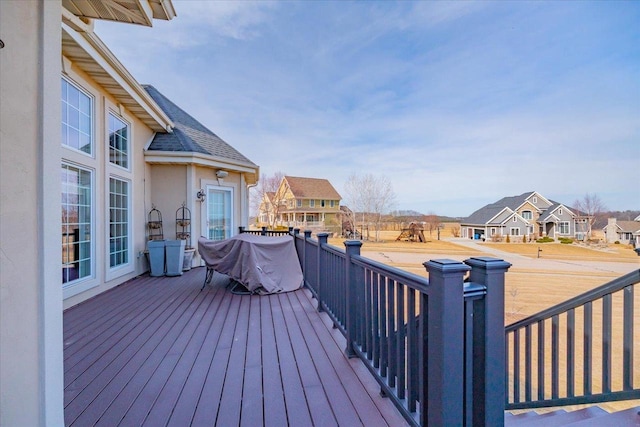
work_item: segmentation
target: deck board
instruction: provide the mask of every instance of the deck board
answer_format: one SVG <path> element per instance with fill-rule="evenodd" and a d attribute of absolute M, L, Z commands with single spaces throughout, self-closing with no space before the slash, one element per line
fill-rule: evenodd
<path fill-rule="evenodd" d="M 379 387 L 359 360 L 345 358 L 343 343 L 325 314 L 317 313 L 307 290 L 267 296 L 234 295 L 219 284 L 200 291 L 205 269 L 197 267 L 179 277 L 171 278 L 140 277 L 65 311 L 64 315 L 65 361 L 65 424 L 74 426 L 95 425 L 243 426 L 324 425 L 366 426 L 407 425 L 390 401 L 379 396 Z"/>

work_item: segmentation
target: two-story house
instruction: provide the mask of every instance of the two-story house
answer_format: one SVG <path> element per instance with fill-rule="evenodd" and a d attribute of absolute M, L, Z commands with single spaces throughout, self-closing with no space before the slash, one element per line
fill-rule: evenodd
<path fill-rule="evenodd" d="M 285 176 L 281 181 L 277 190 L 272 194 L 265 194 L 260 209 L 259 218 L 265 219 L 275 216 L 275 225 L 298 228 L 317 231 L 323 231 L 340 232 L 341 228 L 340 211 L 340 203 L 341 197 L 330 182 L 326 179 Z"/>
<path fill-rule="evenodd" d="M 482 207 L 461 222 L 461 235 L 466 238 L 473 239 L 490 239 L 496 236 L 508 236 L 518 241 L 524 237 L 528 239 L 548 236 L 554 238 L 567 237 L 583 239 L 589 234 L 589 218 L 581 213 L 562 204 L 548 199 L 534 191 L 515 196 L 505 197 L 495 202 Z"/>

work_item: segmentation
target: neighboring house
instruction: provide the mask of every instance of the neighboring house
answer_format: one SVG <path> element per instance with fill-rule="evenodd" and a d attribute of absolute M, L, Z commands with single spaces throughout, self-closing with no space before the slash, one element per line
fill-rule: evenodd
<path fill-rule="evenodd" d="M 339 217 L 341 197 L 328 180 L 315 178 L 284 176 L 277 190 L 269 202 L 263 200 L 260 215 L 267 215 L 267 208 L 271 202 L 279 204 L 279 208 L 270 212 L 276 212 L 276 225 L 296 227 L 302 229 L 310 229 L 315 231 L 326 230 L 340 233 L 341 225 Z"/>
<path fill-rule="evenodd" d="M 95 0 L 43 0 L 39 1 L 0 1 L 0 186 L 0 276 L 0 426 L 64 425 L 62 310 L 120 284 L 146 271 L 147 216 L 153 205 L 162 211 L 165 239 L 176 238 L 176 212 L 183 203 L 192 211 L 192 236 L 228 237 L 248 221 L 248 186 L 257 182 L 259 168 L 151 87 L 142 87 L 93 32 L 93 19 L 104 19 L 150 26 L 154 19 L 170 20 L 176 16 L 171 0 Z"/>
<path fill-rule="evenodd" d="M 640 240 L 640 216 L 633 221 L 620 221 L 615 218 L 609 218 L 607 226 L 603 227 L 604 236 L 607 243 L 613 243 L 617 241 L 624 244 L 633 244 L 637 245 Z"/>
<path fill-rule="evenodd" d="M 524 235 L 528 239 L 548 236 L 553 238 L 568 237 L 583 239 L 589 234 L 589 218 L 576 211 L 560 203 L 549 200 L 537 192 L 528 192 L 517 196 L 506 197 L 479 209 L 461 222 L 461 233 L 462 237 L 473 239 L 492 239 L 509 235 L 512 239 L 521 240 Z"/>
<path fill-rule="evenodd" d="M 277 204 L 275 201 L 275 192 L 268 191 L 264 193 L 258 210 L 258 217 L 257 219 L 258 225 L 263 226 L 272 227 L 275 225 L 277 208 Z"/>

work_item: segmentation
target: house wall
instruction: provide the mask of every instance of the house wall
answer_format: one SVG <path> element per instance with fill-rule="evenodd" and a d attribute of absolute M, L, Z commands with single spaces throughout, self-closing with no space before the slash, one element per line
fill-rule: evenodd
<path fill-rule="evenodd" d="M 60 27 L 61 1 L 0 1 L 0 37 L 5 45 L 0 51 L 0 346 L 0 425 L 4 427 L 21 426 L 64 426 L 63 398 L 62 291 L 60 284 L 60 180 Z"/>
<path fill-rule="evenodd" d="M 143 150 L 146 144 L 153 136 L 154 132 L 118 103 L 113 96 L 93 80 L 75 64 L 71 63 L 63 57 L 63 76 L 90 94 L 94 100 L 94 155 L 91 157 L 63 146 L 61 152 L 63 162 L 91 168 L 94 176 L 94 230 L 92 234 L 93 245 L 94 273 L 92 278 L 71 283 L 64 287 L 64 309 L 68 308 L 124 282 L 146 271 L 148 267 L 145 258 L 141 254 L 146 248 L 146 220 L 149 188 Z M 109 181 L 111 177 L 127 181 L 130 187 L 129 195 L 131 202 L 129 220 L 130 239 L 129 252 L 129 263 L 112 269 L 109 264 Z M 108 118 L 111 113 L 128 123 L 130 131 L 130 166 L 128 170 L 109 163 Z"/>

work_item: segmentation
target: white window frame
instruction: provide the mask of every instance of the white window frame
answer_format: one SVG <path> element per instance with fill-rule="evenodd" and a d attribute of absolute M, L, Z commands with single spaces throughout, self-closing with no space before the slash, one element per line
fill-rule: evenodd
<path fill-rule="evenodd" d="M 315 199 L 310 199 L 309 202 L 309 207 L 314 208 L 315 208 Z"/>
<path fill-rule="evenodd" d="M 296 199 L 296 207 L 300 208 L 301 206 L 302 208 L 302 200 L 300 199 Z"/>
<path fill-rule="evenodd" d="M 91 274 L 66 283 L 61 283 L 63 295 L 63 300 L 99 285 L 96 274 L 96 238 L 92 237 L 90 244 L 90 264 Z M 91 190 L 90 225 L 90 235 L 96 237 L 96 181 L 95 177 L 96 173 L 95 169 L 76 163 L 65 160 L 62 160 L 61 167 L 65 166 L 79 169 L 90 173 Z"/>
<path fill-rule="evenodd" d="M 557 230 L 558 234 L 563 235 L 570 235 L 570 222 L 568 221 L 562 221 L 558 222 Z M 566 232 L 562 232 L 562 229 L 565 224 L 566 226 Z"/>
<path fill-rule="evenodd" d="M 234 197 L 236 189 L 232 186 L 221 186 L 207 183 L 203 179 L 203 186 L 205 189 L 207 196 L 209 195 L 210 190 L 226 192 L 229 193 L 230 207 L 230 213 L 229 236 L 225 236 L 225 238 L 229 238 L 237 234 L 235 224 L 235 201 Z M 209 238 L 208 210 L 209 196 L 204 203 L 202 203 L 202 209 L 201 214 L 203 219 L 201 222 L 201 235 Z"/>
<path fill-rule="evenodd" d="M 525 220 L 529 220 L 533 219 L 533 212 L 529 210 L 526 210 L 522 212 L 522 216 Z"/>
<path fill-rule="evenodd" d="M 334 200 L 330 200 L 330 207 L 333 208 L 335 207 L 335 202 Z"/>
<path fill-rule="evenodd" d="M 558 208 L 558 215 L 563 215 L 563 211 L 561 207 L 559 210 Z"/>
<path fill-rule="evenodd" d="M 119 114 L 109 109 L 106 116 L 106 141 L 105 145 L 106 149 L 106 156 L 109 165 L 127 171 L 131 171 L 132 167 L 132 158 L 131 154 L 132 140 L 132 124 Z M 125 156 L 126 154 L 126 167 L 112 161 L 111 156 L 111 150 L 110 119 L 111 117 L 125 124 L 127 131 L 127 146 Z"/>
<path fill-rule="evenodd" d="M 534 204 L 538 203 L 537 195 L 536 197 L 535 195 L 532 199 L 532 201 Z"/>
<path fill-rule="evenodd" d="M 80 85 L 65 76 L 61 76 L 61 86 L 63 81 L 67 84 L 78 90 L 81 94 L 86 96 L 89 100 L 90 114 L 90 131 L 89 135 L 90 141 L 90 152 L 87 152 L 73 146 L 66 144 L 66 139 L 61 133 L 61 147 L 94 159 L 96 150 L 95 131 L 95 119 L 96 115 L 95 100 L 94 96 Z M 68 118 L 66 123 L 62 111 L 62 104 L 61 106 L 61 132 L 63 132 L 71 127 L 68 122 Z M 66 105 L 70 104 L 61 98 L 61 105 L 63 101 Z M 80 132 L 81 125 L 78 122 L 78 132 Z"/>
<path fill-rule="evenodd" d="M 132 212 L 133 208 L 133 186 L 131 180 L 117 175 L 109 175 L 107 180 L 105 193 L 106 199 L 105 225 L 106 229 L 105 242 L 105 261 L 106 277 L 107 281 L 111 280 L 134 271 L 135 269 L 135 256 L 133 248 L 133 216 Z M 111 255 L 111 238 L 110 234 L 111 220 L 110 210 L 111 208 L 111 197 L 110 182 L 112 179 L 127 183 L 128 190 L 127 203 L 127 222 L 128 228 L 127 243 L 128 259 L 127 263 L 120 264 L 112 267 L 110 261 Z"/>
<path fill-rule="evenodd" d="M 518 227 L 511 227 L 510 230 L 510 235 L 513 236 L 520 236 L 520 228 Z"/>

